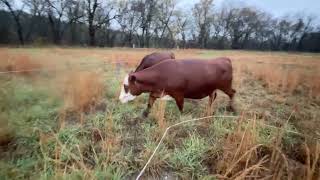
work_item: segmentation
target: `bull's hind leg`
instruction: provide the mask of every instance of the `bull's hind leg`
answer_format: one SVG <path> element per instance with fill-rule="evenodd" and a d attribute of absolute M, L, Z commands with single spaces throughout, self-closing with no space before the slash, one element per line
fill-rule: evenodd
<path fill-rule="evenodd" d="M 209 95 L 209 105 L 212 106 L 212 104 L 216 98 L 217 96 L 217 92 L 215 91 L 213 91 L 213 93 Z"/>
<path fill-rule="evenodd" d="M 143 117 L 148 117 L 149 113 L 150 113 L 150 109 L 151 109 L 157 97 L 156 97 L 151 94 L 150 93 L 149 98 L 147 108 L 145 109 L 143 113 Z"/>
<path fill-rule="evenodd" d="M 235 108 L 234 107 L 234 96 L 236 92 L 234 89 L 230 88 L 229 88 L 225 90 L 221 90 L 228 95 L 230 99 L 229 104 L 227 107 L 228 112 L 229 111 L 236 112 Z"/>
<path fill-rule="evenodd" d="M 212 114 L 212 105 L 217 96 L 217 95 L 216 91 L 213 91 L 213 93 L 209 95 L 209 99 L 208 104 L 207 111 L 206 111 L 208 116 Z"/>

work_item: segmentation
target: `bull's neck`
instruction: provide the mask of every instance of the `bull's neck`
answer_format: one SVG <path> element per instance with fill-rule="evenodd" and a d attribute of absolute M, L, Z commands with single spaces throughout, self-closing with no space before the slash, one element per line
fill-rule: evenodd
<path fill-rule="evenodd" d="M 158 78 L 157 78 L 158 76 L 158 72 L 156 71 L 151 67 L 152 68 L 145 69 L 141 71 L 135 73 L 136 77 L 137 75 L 138 80 L 147 84 L 155 84 Z"/>

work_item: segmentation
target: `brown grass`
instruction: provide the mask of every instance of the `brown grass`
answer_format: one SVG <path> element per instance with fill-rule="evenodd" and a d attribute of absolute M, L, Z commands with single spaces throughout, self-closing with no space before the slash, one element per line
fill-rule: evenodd
<path fill-rule="evenodd" d="M 318 98 L 320 95 L 319 78 L 317 74 L 318 69 L 320 69 L 320 64 L 316 55 L 308 54 L 267 53 L 239 51 L 219 51 L 221 52 L 216 52 L 211 56 L 203 56 L 206 58 L 211 58 L 223 56 L 230 57 L 233 61 L 234 67 L 250 73 L 255 77 L 263 81 L 266 87 L 271 91 L 291 94 L 300 90 L 298 89 L 303 89 L 305 95 L 311 98 Z M 137 65 L 145 55 L 157 51 L 165 51 L 167 50 L 151 49 L 137 49 L 123 48 L 101 49 L 86 49 L 68 48 L 64 49 L 58 48 L 44 49 L 38 57 L 30 57 L 23 51 L 15 54 L 8 49 L 2 48 L 0 51 L 0 69 L 9 70 L 27 70 L 39 68 L 45 64 L 50 67 L 60 64 L 67 61 L 71 64 L 79 64 L 80 59 L 86 61 L 88 56 L 92 59 L 115 64 L 119 63 L 128 68 L 132 69 L 137 66 Z M 176 55 L 176 59 L 187 58 L 198 58 L 207 53 L 207 51 L 192 49 L 182 50 L 172 50 Z M 41 59 L 41 62 L 37 59 Z"/>
<path fill-rule="evenodd" d="M 309 89 L 309 97 L 312 98 L 320 98 L 320 75 L 318 74 L 316 75 L 309 76 L 309 77 L 305 80 Z"/>
<path fill-rule="evenodd" d="M 58 80 L 58 84 L 61 84 L 61 87 L 58 87 L 58 92 L 62 97 L 64 101 L 64 105 L 62 111 L 62 117 L 64 117 L 66 112 L 76 112 L 80 113 L 80 121 L 83 122 L 83 112 L 88 112 L 92 111 L 95 106 L 101 101 L 104 90 L 104 86 L 101 74 L 95 72 L 79 71 L 73 71 L 75 72 L 70 72 L 62 75 Z"/>
<path fill-rule="evenodd" d="M 282 140 L 285 133 L 285 129 L 280 129 L 273 137 L 274 141 L 269 145 L 263 145 L 258 143 L 257 134 L 258 125 L 256 122 L 255 118 L 248 123 L 244 123 L 244 117 L 242 116 L 238 123 L 238 128 L 227 136 L 223 143 L 223 148 L 221 154 L 214 160 L 213 171 L 217 173 L 215 176 L 219 179 L 259 179 L 263 178 L 272 179 L 300 179 L 312 180 L 320 177 L 319 166 L 320 168 L 320 162 L 319 158 L 320 154 L 320 145 L 318 141 L 315 146 L 307 145 L 308 144 L 301 145 L 305 150 L 305 160 L 304 164 L 300 164 L 289 158 L 282 149 Z"/>
<path fill-rule="evenodd" d="M 307 159 L 306 160 L 306 170 L 304 174 L 305 178 L 306 179 L 310 180 L 320 178 L 320 145 L 318 141 L 317 142 L 314 148 L 312 149 L 306 144 L 304 145 Z"/>
<path fill-rule="evenodd" d="M 166 101 L 160 100 L 158 100 L 155 104 L 155 105 L 152 111 L 154 112 L 152 113 L 158 124 L 160 129 L 162 130 L 160 131 L 164 131 L 166 127 L 165 114 L 166 105 Z"/>
<path fill-rule="evenodd" d="M 224 144 L 223 148 L 223 152 L 221 156 L 216 164 L 216 172 L 221 175 L 225 178 L 229 178 L 233 179 L 241 177 L 240 179 L 243 179 L 248 176 L 256 176 L 256 174 L 262 174 L 266 169 L 262 167 L 262 163 L 266 163 L 266 157 L 259 157 L 258 152 L 262 145 L 257 144 L 256 127 L 255 120 L 244 128 L 246 129 L 241 128 L 242 121 L 240 119 L 238 129 L 232 133 L 228 135 L 223 144 Z"/>
<path fill-rule="evenodd" d="M 6 117 L 1 114 L 0 115 L 0 148 L 1 146 L 5 146 L 9 143 L 10 143 L 14 136 L 14 132 L 12 128 L 9 125 L 7 117 Z"/>
<path fill-rule="evenodd" d="M 42 67 L 40 63 L 37 62 L 37 60 L 31 58 L 29 55 L 25 54 L 10 54 L 9 56 L 9 53 L 5 51 L 0 51 L 0 60 L 1 58 L 0 65 L 0 70 L 3 71 L 22 71 L 18 74 L 29 75 L 35 73 L 29 71 L 36 70 L 37 70 Z"/>
<path fill-rule="evenodd" d="M 280 66 L 273 64 L 259 64 L 253 63 L 245 66 L 243 65 L 239 65 L 243 74 L 248 73 L 255 78 L 263 83 L 264 86 L 270 91 L 274 93 L 279 93 L 277 92 L 283 93 L 292 94 L 296 92 L 300 92 L 307 96 L 310 96 L 310 98 L 315 98 L 319 97 L 320 93 L 319 77 L 316 75 L 310 75 L 309 71 L 298 69 L 292 68 L 294 69 L 286 69 Z"/>
<path fill-rule="evenodd" d="M 100 100 L 101 100 L 102 95 L 104 86 L 102 80 L 102 76 L 97 73 L 93 72 L 87 72 L 83 71 L 85 72 L 72 72 L 66 77 L 63 90 L 64 92 L 65 107 L 68 109 L 84 111 L 86 111 L 90 110 L 90 106 L 94 105 Z"/>
<path fill-rule="evenodd" d="M 76 49 L 72 48 L 66 49 L 56 48 L 52 50 L 50 51 L 52 51 L 58 55 L 70 57 L 77 59 L 85 57 L 89 55 L 93 58 L 96 59 L 109 63 L 121 63 L 128 67 L 133 68 L 137 66 L 143 58 L 145 55 L 158 51 L 172 51 L 176 54 L 176 58 L 187 58 L 198 57 L 202 50 L 194 49 L 183 50 L 183 49 L 179 50 L 153 49 L 149 48 L 147 49 L 141 48 L 137 49 L 127 48 L 121 48 L 99 49 Z"/>
<path fill-rule="evenodd" d="M 294 177 L 301 179 L 319 179 L 319 162 L 320 146 L 318 142 L 315 146 L 308 144 L 302 146 L 304 157 L 302 164 L 293 163 L 289 153 L 283 150 L 282 143 L 284 132 L 280 131 L 274 137 L 274 141 L 268 145 L 260 145 L 257 138 L 258 128 L 255 118 L 248 124 L 241 118 L 235 131 L 228 134 L 222 143 L 222 150 L 214 161 L 214 170 L 218 178 L 228 179 L 290 179 Z M 310 98 L 320 98 L 320 77 L 318 73 L 320 66 L 316 55 L 298 55 L 275 53 L 254 53 L 242 51 L 224 51 L 217 55 L 212 55 L 212 58 L 219 56 L 226 56 L 232 58 L 235 71 L 235 83 L 236 89 L 240 88 L 244 81 L 253 81 L 246 78 L 249 74 L 252 78 L 261 80 L 267 89 L 275 94 L 285 94 L 302 96 L 306 95 Z M 103 61 L 107 63 L 122 63 L 131 68 L 135 67 L 145 55 L 158 50 L 152 49 L 66 49 L 56 48 L 44 50 L 36 50 L 43 53 L 40 57 L 36 54 L 31 55 L 25 52 L 14 53 L 5 49 L 0 49 L 0 70 L 26 70 L 44 67 L 42 62 L 43 58 L 61 62 L 70 61 L 71 66 L 77 64 L 82 60 L 96 62 Z M 69 111 L 78 112 L 82 121 L 84 112 L 90 112 L 103 97 L 104 89 L 103 79 L 101 74 L 94 72 L 75 70 L 59 74 L 54 86 L 61 97 L 65 102 L 60 114 L 64 115 Z M 117 136 L 112 117 L 108 117 L 105 129 L 92 129 L 92 139 L 99 143 L 99 147 L 110 157 L 105 163 L 106 167 L 113 153 L 119 151 L 121 139 Z M 79 148 L 79 152 L 71 154 L 75 161 L 69 164 L 62 162 L 61 156 L 64 145 L 56 137 L 56 147 L 54 151 L 52 160 L 56 161 L 56 172 L 64 173 L 63 169 L 73 169 L 78 167 L 88 173 L 83 156 L 83 149 Z M 164 117 L 166 102 L 160 100 L 155 105 L 153 114 L 160 128 L 165 130 L 166 122 Z M 177 58 L 201 57 L 202 50 L 174 50 Z M 57 135 L 41 134 L 40 139 L 41 148 L 47 147 L 47 142 Z M 152 162 L 154 166 L 167 167 L 159 154 Z M 140 153 L 142 157 L 149 157 L 153 149 L 148 149 Z M 0 143 L 3 136 L 0 132 Z M 267 104 L 265 109 L 273 105 Z M 240 91 L 239 99 L 243 96 Z M 159 130 L 155 135 L 161 134 Z M 251 85 L 245 89 L 251 89 Z M 310 126 L 316 126 L 313 122 Z M 248 92 L 255 92 L 256 89 Z M 211 114 L 208 108 L 207 113 Z"/>

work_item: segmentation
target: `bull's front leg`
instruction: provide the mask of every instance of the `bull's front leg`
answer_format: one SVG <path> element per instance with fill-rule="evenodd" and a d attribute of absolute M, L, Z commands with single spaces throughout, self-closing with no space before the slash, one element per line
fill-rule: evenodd
<path fill-rule="evenodd" d="M 149 113 L 150 113 L 150 109 L 151 109 L 156 99 L 156 97 L 151 94 L 150 93 L 149 98 L 147 108 L 145 109 L 143 113 L 143 117 L 146 117 L 144 118 L 148 117 Z"/>
<path fill-rule="evenodd" d="M 184 95 L 182 94 L 177 94 L 173 95 L 173 97 L 175 100 L 181 114 L 183 112 L 184 104 Z"/>

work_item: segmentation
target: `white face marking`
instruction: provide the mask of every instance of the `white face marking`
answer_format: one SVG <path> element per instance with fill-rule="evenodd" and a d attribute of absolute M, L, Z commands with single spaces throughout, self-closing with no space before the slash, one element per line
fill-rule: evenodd
<path fill-rule="evenodd" d="M 130 101 L 131 101 L 137 97 L 133 95 L 130 92 L 126 93 L 124 87 L 124 85 L 127 85 L 128 87 L 129 83 L 129 75 L 127 74 L 124 79 L 123 84 L 121 88 L 121 92 L 119 98 L 119 99 L 121 102 L 122 103 L 126 103 Z"/>

